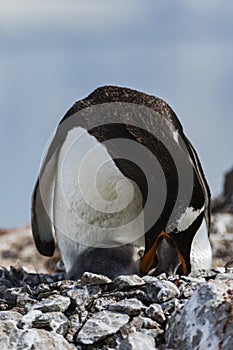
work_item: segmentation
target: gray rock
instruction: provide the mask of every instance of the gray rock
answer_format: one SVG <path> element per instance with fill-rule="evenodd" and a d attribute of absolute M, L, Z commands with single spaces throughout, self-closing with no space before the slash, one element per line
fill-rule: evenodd
<path fill-rule="evenodd" d="M 30 310 L 27 314 L 23 315 L 17 324 L 17 327 L 21 329 L 25 329 L 32 328 L 32 325 L 36 318 L 42 315 L 42 311 L 38 310 Z"/>
<path fill-rule="evenodd" d="M 143 291 L 145 290 L 136 289 L 126 292 L 125 293 L 125 297 L 130 298 L 138 298 L 136 299 L 143 301 L 141 302 L 147 301 L 147 295 L 145 291 Z M 142 287 L 143 289 L 143 286 Z"/>
<path fill-rule="evenodd" d="M 18 311 L 24 314 L 26 310 L 27 311 L 30 310 L 34 304 L 35 305 L 37 302 L 38 301 L 33 298 L 27 293 L 20 293 L 17 295 L 16 304 L 17 306 L 14 308 Z"/>
<path fill-rule="evenodd" d="M 143 281 L 147 284 L 156 283 L 158 280 L 157 275 L 156 277 L 154 276 L 146 275 L 142 277 Z"/>
<path fill-rule="evenodd" d="M 210 272 L 214 272 L 218 274 L 224 273 L 225 271 L 225 267 L 214 267 L 214 268 L 210 270 Z M 229 268 L 229 273 L 231 271 L 233 274 L 233 269 Z"/>
<path fill-rule="evenodd" d="M 12 312 L 6 311 L 8 314 L 3 315 L 3 318 L 0 319 L 0 349 L 3 350 L 13 350 L 17 349 L 17 343 L 22 333 L 22 331 L 21 330 L 17 328 L 17 322 L 18 322 L 20 318 L 18 318 L 17 313 L 12 314 Z M 20 313 L 19 317 L 21 317 Z"/>
<path fill-rule="evenodd" d="M 70 304 L 70 298 L 68 297 L 63 296 L 59 295 L 54 295 L 37 303 L 32 306 L 32 310 L 39 310 L 43 312 L 48 312 L 59 311 L 63 312 L 67 310 Z"/>
<path fill-rule="evenodd" d="M 208 349 L 213 350 L 221 349 L 226 350 L 233 349 L 233 321 L 233 311 L 232 307 L 233 303 L 233 281 L 212 281 L 199 287 L 181 311 L 176 311 L 169 321 L 166 334 L 167 344 L 168 348 L 189 350 L 190 349 Z"/>
<path fill-rule="evenodd" d="M 159 280 L 166 280 L 168 279 L 168 275 L 167 277 L 166 273 L 162 273 L 158 275 L 154 276 L 156 275 L 153 275 L 153 273 L 150 273 L 149 274 L 142 277 L 143 280 L 147 283 L 151 283 L 152 281 Z M 149 271 L 151 272 L 153 270 Z"/>
<path fill-rule="evenodd" d="M 101 311 L 107 309 L 108 306 L 110 305 L 114 305 L 116 302 L 116 298 L 114 298 L 110 296 L 106 297 L 102 297 L 98 298 L 97 299 L 93 301 L 93 305 L 91 309 L 91 311 L 95 312 L 96 311 Z"/>
<path fill-rule="evenodd" d="M 22 315 L 19 313 L 14 311 L 10 311 L 11 310 L 7 311 L 0 311 L 0 321 L 11 321 L 11 320 L 15 322 L 16 323 L 21 319 Z"/>
<path fill-rule="evenodd" d="M 154 304 L 156 303 L 152 304 L 147 308 L 146 308 L 145 312 L 146 316 L 150 317 L 153 320 L 158 322 L 159 323 L 163 324 L 166 320 L 166 318 L 162 308 L 160 304 Z"/>
<path fill-rule="evenodd" d="M 38 295 L 37 296 L 42 293 L 51 292 L 51 290 L 48 284 L 46 284 L 40 283 L 42 284 L 37 285 L 34 290 L 34 295 Z"/>
<path fill-rule="evenodd" d="M 209 278 L 207 279 L 213 278 L 213 280 L 220 271 L 220 268 L 214 268 L 215 269 L 207 270 L 195 270 L 190 273 L 189 276 L 195 278 L 205 278 L 203 279 Z M 226 269 L 222 268 L 221 269 L 225 270 Z"/>
<path fill-rule="evenodd" d="M 115 289 L 120 290 L 124 289 L 126 290 L 133 287 L 141 286 L 145 284 L 144 280 L 137 275 L 133 274 L 135 275 L 123 275 L 116 278 L 113 282 Z"/>
<path fill-rule="evenodd" d="M 144 349 L 149 350 L 154 350 L 156 349 L 155 345 L 155 341 L 153 337 L 149 335 L 146 335 L 142 332 L 137 332 L 133 333 L 130 333 L 127 337 L 127 338 L 122 341 L 119 348 L 121 350 L 140 350 Z"/>
<path fill-rule="evenodd" d="M 186 303 L 187 303 L 188 299 L 175 299 L 165 303 L 161 304 L 163 310 L 166 317 L 166 320 L 167 322 L 176 310 L 178 311 L 182 310 L 182 309 Z M 171 302 L 170 306 L 171 308 L 169 311 L 169 305 L 167 305 Z"/>
<path fill-rule="evenodd" d="M 116 288 L 112 293 L 106 293 L 108 296 L 119 300 L 126 299 L 135 298 L 143 302 L 145 301 L 149 301 L 146 292 L 143 290 L 133 288 L 132 290 L 128 290 L 128 287 L 126 291 L 123 290 L 118 292 Z"/>
<path fill-rule="evenodd" d="M 64 280 L 60 281 L 59 281 L 51 283 L 49 285 L 50 290 L 53 289 L 59 291 L 60 291 L 61 294 L 67 290 L 73 288 L 80 287 L 80 281 Z"/>
<path fill-rule="evenodd" d="M 29 273 L 24 269 L 22 267 L 18 268 L 11 266 L 9 271 L 7 275 L 6 276 L 8 281 L 11 283 L 12 287 L 25 287 L 25 285 L 28 285 L 32 287 L 35 286 L 39 285 L 41 283 L 49 283 L 60 280 L 64 279 L 64 274 L 60 273 L 51 274 L 35 273 Z"/>
<path fill-rule="evenodd" d="M 167 280 L 168 277 L 167 277 L 166 273 L 160 273 L 162 274 L 155 276 L 160 280 Z"/>
<path fill-rule="evenodd" d="M 4 301 L 5 299 L 10 308 L 14 307 L 17 303 L 17 297 L 19 294 L 21 290 L 20 288 L 9 288 L 4 291 L 4 293 L 2 293 L 1 297 L 3 297 Z"/>
<path fill-rule="evenodd" d="M 182 276 L 181 279 L 182 280 L 186 282 L 199 285 L 206 282 L 205 278 L 201 277 L 195 278 L 197 277 L 193 277 L 190 275 L 188 276 Z"/>
<path fill-rule="evenodd" d="M 209 349 L 216 349 L 220 346 L 225 350 L 232 349 L 232 311 L 233 269 L 216 268 L 206 271 L 198 271 L 187 276 L 171 276 L 167 278 L 165 274 L 158 276 L 122 276 L 107 284 L 107 280 L 101 275 L 86 274 L 83 282 L 67 280 L 58 281 L 56 276 L 31 275 L 23 271 L 14 269 L 9 272 L 0 269 L 0 305 L 5 311 L 0 311 L 0 349 L 32 349 L 35 342 L 37 349 L 48 348 L 90 350 L 118 349 L 123 346 L 134 349 L 138 347 L 149 348 L 152 338 L 158 349 L 182 349 L 203 350 L 211 341 Z M 140 343 L 146 339 L 150 339 L 145 345 Z M 167 345 L 163 344 L 166 336 Z"/>
<path fill-rule="evenodd" d="M 159 324 L 155 321 L 148 317 L 142 316 L 140 316 L 142 315 L 138 316 L 138 319 L 141 323 L 141 328 L 152 329 L 159 329 L 159 333 L 157 334 L 160 334 L 160 329 L 161 329 Z M 135 316 L 134 321 L 136 318 Z"/>
<path fill-rule="evenodd" d="M 170 315 L 174 312 L 177 307 L 178 309 L 179 300 L 175 298 L 174 298 L 170 300 L 161 304 L 162 309 L 165 315 Z"/>
<path fill-rule="evenodd" d="M 39 310 L 31 310 L 20 319 L 17 325 L 18 327 L 22 329 L 35 328 L 41 328 L 46 330 L 53 331 L 59 334 L 64 335 L 67 333 L 68 329 L 69 321 L 65 315 L 63 313 L 59 312 L 53 312 L 43 313 Z"/>
<path fill-rule="evenodd" d="M 64 349 L 71 350 L 71 346 L 69 344 L 62 336 L 55 333 L 51 333 L 44 330 L 32 329 L 28 329 L 24 330 L 17 327 L 18 322 L 22 316 L 18 313 L 10 311 L 6 311 L 4 312 L 0 312 L 0 350 L 27 350 L 36 349 L 41 350 L 45 349 L 52 350 L 58 349 L 59 350 Z"/>
<path fill-rule="evenodd" d="M 232 272 L 228 272 L 226 273 L 221 273 L 216 276 L 215 280 L 233 280 L 233 274 Z"/>
<path fill-rule="evenodd" d="M 78 334 L 77 333 L 76 341 L 85 344 L 93 344 L 105 338 L 110 335 L 115 333 L 130 320 L 128 315 L 109 311 L 100 311 L 87 320 L 87 321 L 82 328 Z"/>
<path fill-rule="evenodd" d="M 89 285 L 86 287 L 88 291 L 89 297 L 91 300 L 94 299 L 98 298 L 102 294 L 102 290 L 100 286 L 96 285 Z"/>
<path fill-rule="evenodd" d="M 149 336 L 148 335 L 152 337 L 156 340 L 157 339 L 158 341 L 160 337 L 161 339 L 161 335 L 163 335 L 164 331 L 162 329 L 158 328 L 158 329 L 151 328 L 149 329 L 141 329 L 141 334 L 142 332 L 145 336 Z"/>
<path fill-rule="evenodd" d="M 137 331 L 141 331 L 141 330 L 143 327 L 144 322 L 141 316 L 135 316 L 137 317 L 133 317 L 133 319 L 122 327 L 121 326 L 120 333 L 122 337 L 122 338 L 126 338 L 129 334 Z"/>
<path fill-rule="evenodd" d="M 104 284 L 111 283 L 112 281 L 109 277 L 102 275 L 92 273 L 88 272 L 84 272 L 82 276 L 81 277 L 81 283 L 84 285 L 89 285 Z"/>
<path fill-rule="evenodd" d="M 74 348 L 70 346 L 70 345 L 64 338 L 64 337 L 60 335 L 55 333 L 51 333 L 42 329 L 31 329 L 22 331 L 21 332 L 18 339 L 16 339 L 16 343 L 12 348 L 10 347 L 5 348 L 8 350 L 12 349 L 17 350 L 32 350 L 30 349 L 42 350 L 46 349 L 47 350 L 70 350 Z"/>
<path fill-rule="evenodd" d="M 152 336 L 156 341 L 160 341 L 163 336 L 164 331 L 161 327 L 161 325 L 151 319 L 152 318 L 141 316 L 142 315 L 139 316 L 134 318 L 130 323 L 128 328 L 127 330 L 127 325 L 125 326 L 126 330 L 123 337 L 127 337 L 129 333 L 134 333 L 132 332 L 138 331 L 142 333 L 143 334 Z M 122 334 L 122 329 L 121 332 Z"/>
<path fill-rule="evenodd" d="M 48 312 L 48 313 L 40 315 L 32 322 L 32 326 L 35 328 L 43 328 L 50 331 L 53 331 L 59 334 L 64 335 L 67 333 L 69 325 L 69 321 L 67 317 L 61 312 Z"/>
<path fill-rule="evenodd" d="M 121 328 L 120 332 L 123 338 L 126 338 L 130 333 L 139 332 L 149 335 L 150 335 L 155 339 L 160 339 L 162 334 L 164 333 L 164 332 L 160 325 L 155 321 L 147 317 L 141 316 L 141 315 L 133 318 L 131 321 Z"/>
<path fill-rule="evenodd" d="M 90 299 L 87 287 L 75 287 L 67 290 L 62 294 L 66 296 L 67 297 L 69 297 L 76 307 L 83 307 L 88 304 L 89 304 L 90 300 Z"/>
<path fill-rule="evenodd" d="M 128 314 L 130 316 L 134 316 L 138 315 L 146 308 L 144 304 L 142 302 L 135 298 L 130 298 L 132 299 L 127 299 L 114 303 L 108 303 L 108 306 L 107 304 L 106 309 L 110 311 L 114 311 Z"/>
<path fill-rule="evenodd" d="M 192 284 L 186 284 L 183 286 L 181 294 L 183 298 L 190 298 L 193 294 L 193 293 L 197 288 L 198 287 L 196 283 L 194 284 L 190 283 Z"/>
<path fill-rule="evenodd" d="M 178 288 L 172 282 L 164 280 L 151 280 L 147 285 L 147 294 L 150 300 L 156 303 L 162 303 L 169 300 L 173 298 L 176 298 L 180 296 L 180 292 Z"/>

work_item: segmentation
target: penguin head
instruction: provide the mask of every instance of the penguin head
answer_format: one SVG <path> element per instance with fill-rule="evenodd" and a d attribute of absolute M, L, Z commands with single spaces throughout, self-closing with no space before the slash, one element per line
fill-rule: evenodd
<path fill-rule="evenodd" d="M 86 249 L 83 253 L 78 256 L 69 272 L 67 274 L 68 279 L 76 280 L 80 278 L 84 272 L 88 272 L 105 275 L 112 279 L 116 278 L 120 275 L 140 274 L 140 253 L 138 248 L 134 246 L 130 245 L 119 246 L 121 247 L 107 248 L 90 248 Z"/>

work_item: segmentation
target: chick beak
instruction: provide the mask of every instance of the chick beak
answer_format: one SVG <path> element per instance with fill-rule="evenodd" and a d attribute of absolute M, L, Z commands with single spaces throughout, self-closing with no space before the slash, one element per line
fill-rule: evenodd
<path fill-rule="evenodd" d="M 163 231 L 161 231 L 159 235 L 157 237 L 153 245 L 152 246 L 144 256 L 140 264 L 141 271 L 143 275 L 147 274 L 151 267 L 152 267 L 155 257 L 158 246 L 161 240 L 165 239 L 169 242 L 176 246 L 178 256 L 182 265 L 183 271 L 183 272 L 186 276 L 188 272 L 187 267 L 185 260 L 183 256 L 170 236 L 170 235 Z"/>

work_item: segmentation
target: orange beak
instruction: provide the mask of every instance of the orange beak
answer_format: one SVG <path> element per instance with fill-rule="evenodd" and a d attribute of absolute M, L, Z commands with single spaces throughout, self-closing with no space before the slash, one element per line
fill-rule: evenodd
<path fill-rule="evenodd" d="M 165 239 L 175 244 L 171 237 L 166 232 L 162 231 L 161 232 L 156 239 L 153 245 L 148 251 L 142 259 L 141 263 L 140 265 L 142 274 L 145 275 L 150 269 L 154 261 L 158 245 L 159 244 L 161 240 Z M 177 247 L 176 246 L 177 250 L 178 256 L 181 262 L 184 274 L 187 275 L 188 272 L 185 260 L 183 256 Z"/>

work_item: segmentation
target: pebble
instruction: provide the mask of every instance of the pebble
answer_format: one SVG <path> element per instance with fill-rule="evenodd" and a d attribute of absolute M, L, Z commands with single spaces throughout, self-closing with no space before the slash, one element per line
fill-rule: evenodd
<path fill-rule="evenodd" d="M 224 273 L 219 273 L 217 276 L 216 274 L 216 278 L 214 279 L 219 280 L 233 280 L 233 273 L 231 272 L 228 272 Z"/>
<path fill-rule="evenodd" d="M 88 272 L 84 272 L 82 276 L 81 277 L 81 283 L 84 285 L 91 285 L 111 283 L 112 281 L 109 277 L 102 275 L 100 275 Z"/>
<path fill-rule="evenodd" d="M 64 292 L 63 293 L 64 297 L 72 301 L 76 307 L 83 306 L 89 304 L 90 300 L 88 291 L 86 287 L 76 287 L 68 289 Z"/>
<path fill-rule="evenodd" d="M 77 335 L 76 340 L 83 344 L 93 344 L 110 335 L 115 333 L 123 326 L 129 321 L 129 316 L 125 314 L 118 313 L 109 311 L 100 311 L 87 320 L 87 321 Z"/>
<path fill-rule="evenodd" d="M 135 298 L 130 298 L 132 299 L 127 299 L 119 301 L 114 303 L 108 303 L 110 304 L 106 305 L 106 309 L 110 311 L 114 311 L 127 314 L 130 316 L 134 316 L 138 315 L 146 308 L 144 304 L 139 300 Z"/>
<path fill-rule="evenodd" d="M 79 281 L 63 280 L 64 276 L 58 275 L 29 274 L 22 269 L 12 269 L 8 270 L 0 268 L 0 349 L 31 349 L 35 345 L 35 349 L 77 349 L 81 350 L 140 349 L 171 349 L 176 348 L 200 350 L 200 344 L 207 346 L 211 342 L 216 345 L 216 349 L 221 345 L 223 350 L 233 349 L 232 336 L 233 269 L 214 268 L 208 271 L 198 271 L 187 276 L 172 276 L 168 277 L 164 274 L 157 276 L 120 276 L 113 281 L 107 277 L 100 275 L 85 273 Z M 179 338 L 180 344 L 176 343 Z"/>
<path fill-rule="evenodd" d="M 137 275 L 133 274 L 135 275 L 126 275 L 118 276 L 115 280 L 114 278 L 113 284 L 115 288 L 115 289 L 120 290 L 124 289 L 125 290 L 129 289 L 133 287 L 136 287 L 144 285 L 145 283 L 143 279 Z"/>
<path fill-rule="evenodd" d="M 205 284 L 196 289 L 196 290 L 181 311 L 176 310 L 170 319 L 167 326 L 166 339 L 168 348 L 175 349 L 179 348 L 184 350 L 193 349 L 217 349 L 228 350 L 233 349 L 233 321 L 233 311 L 232 307 L 233 303 L 233 281 L 227 281 L 215 280 Z"/>
<path fill-rule="evenodd" d="M 156 303 L 152 304 L 147 308 L 145 310 L 145 315 L 149 317 L 153 320 L 159 322 L 157 323 L 163 324 L 166 320 L 166 318 L 162 308 L 160 304 L 154 304 Z"/>
<path fill-rule="evenodd" d="M 152 279 L 147 285 L 147 294 L 150 300 L 156 303 L 162 303 L 169 300 L 173 298 L 177 298 L 180 296 L 180 292 L 176 285 L 169 281 L 163 280 L 156 280 L 152 281 Z"/>
<path fill-rule="evenodd" d="M 32 323 L 33 328 L 43 328 L 50 331 L 53 331 L 64 336 L 67 332 L 69 328 L 69 321 L 67 317 L 61 312 L 48 312 L 48 313 L 40 315 L 35 319 Z"/>
<path fill-rule="evenodd" d="M 149 350 L 155 350 L 155 342 L 154 338 L 150 335 L 146 335 L 142 332 L 136 332 L 128 335 L 126 339 L 123 340 L 119 348 L 119 350 L 140 350 L 144 349 Z"/>
<path fill-rule="evenodd" d="M 59 311 L 63 312 L 67 310 L 69 306 L 71 301 L 69 297 L 67 297 L 59 295 L 53 295 L 33 305 L 32 308 L 34 310 L 41 310 L 42 312 L 46 312 Z"/>

